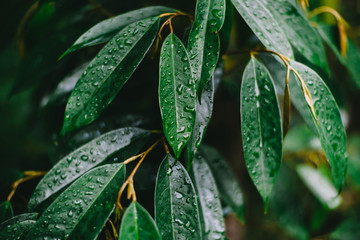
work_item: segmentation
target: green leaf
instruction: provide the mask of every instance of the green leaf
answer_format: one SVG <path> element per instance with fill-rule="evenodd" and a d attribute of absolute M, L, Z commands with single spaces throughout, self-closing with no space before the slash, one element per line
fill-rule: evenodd
<path fill-rule="evenodd" d="M 340 112 L 336 102 L 333 96 L 328 88 L 319 75 L 315 71 L 300 63 L 293 61 L 291 64 L 293 68 L 297 71 L 305 83 L 308 89 L 313 101 L 316 116 L 311 115 L 311 109 L 307 106 L 300 111 L 300 114 L 310 114 L 313 118 L 313 122 L 317 130 L 317 132 L 320 138 L 321 144 L 332 170 L 333 180 L 336 187 L 340 192 L 344 183 L 347 165 L 346 138 L 346 133 L 341 118 Z M 296 81 L 292 81 L 293 86 L 290 90 L 294 91 L 294 96 L 300 98 L 302 102 L 307 103 L 302 93 L 301 84 L 296 79 L 289 79 Z M 317 120 L 317 123 L 314 118 L 315 116 Z"/>
<path fill-rule="evenodd" d="M 210 167 L 220 194 L 220 198 L 229 206 L 232 212 L 236 215 L 239 220 L 244 221 L 244 196 L 236 178 L 228 165 L 221 155 L 219 154 L 217 150 L 209 146 L 202 144 L 200 148 L 199 148 L 201 156 L 203 156 L 206 161 Z"/>
<path fill-rule="evenodd" d="M 176 158 L 179 158 L 182 150 L 184 148 L 192 133 L 195 120 L 196 98 L 196 93 L 195 84 L 192 76 L 188 54 L 181 40 L 175 34 L 169 34 L 165 40 L 162 47 L 160 57 L 160 70 L 159 93 L 159 101 L 161 113 L 164 132 L 167 139 L 174 151 Z"/>
<path fill-rule="evenodd" d="M 241 125 L 244 156 L 248 172 L 263 200 L 266 213 L 269 196 L 281 165 L 282 153 L 282 132 L 280 112 L 276 95 L 270 75 L 264 65 L 254 58 L 252 58 L 246 67 L 243 76 L 241 91 L 241 106 L 240 110 L 241 116 Z"/>
<path fill-rule="evenodd" d="M 198 0 L 196 6 L 196 12 L 195 19 L 190 32 L 187 46 L 189 51 L 191 65 L 197 87 L 199 99 L 204 88 L 212 75 L 214 71 L 219 57 L 220 47 L 220 42 L 218 34 L 224 23 L 225 17 L 225 0 Z"/>
<path fill-rule="evenodd" d="M 125 178 L 125 166 L 122 163 L 118 164 L 110 164 L 98 167 L 90 171 L 81 177 L 76 181 L 57 198 L 44 212 L 26 236 L 26 239 L 32 240 L 41 239 L 96 239 L 113 210 L 116 202 L 117 193 Z"/>
<path fill-rule="evenodd" d="M 332 183 L 322 172 L 312 167 L 303 164 L 297 166 L 296 169 L 297 173 L 304 183 L 319 201 L 329 209 L 335 209 L 341 204 L 342 200 Z"/>
<path fill-rule="evenodd" d="M 8 225 L 4 229 L 0 231 L 0 239 L 5 240 L 17 240 L 22 239 L 22 236 L 37 222 L 33 220 L 23 220 L 25 221 L 18 222 L 11 225 L 10 224 Z"/>
<path fill-rule="evenodd" d="M 225 12 L 225 18 L 223 26 L 220 31 L 219 33 L 220 43 L 220 55 L 222 55 L 226 52 L 228 47 L 230 43 L 232 26 L 233 26 L 233 20 L 234 16 L 233 11 L 233 6 L 231 2 L 231 0 L 225 0 L 226 9 Z"/>
<path fill-rule="evenodd" d="M 128 208 L 127 208 L 123 217 L 120 231 L 119 240 L 140 240 L 144 239 L 151 240 L 161 240 L 160 234 L 154 221 L 148 212 L 140 204 L 136 202 L 132 202 Z"/>
<path fill-rule="evenodd" d="M 13 210 L 10 202 L 8 201 L 6 201 L 0 204 L 0 223 L 1 223 L 13 217 L 14 213 L 13 215 Z"/>
<path fill-rule="evenodd" d="M 193 162 L 192 167 L 191 175 L 196 191 L 198 195 L 199 199 L 200 216 L 203 227 L 203 233 L 204 239 L 214 240 L 217 239 L 225 239 L 225 225 L 223 216 L 223 212 L 221 204 L 219 197 L 219 193 L 217 188 L 213 174 L 212 174 L 209 166 L 202 156 L 200 154 L 196 154 Z"/>
<path fill-rule="evenodd" d="M 285 0 L 261 0 L 264 4 L 271 12 L 274 18 L 283 30 L 293 47 L 313 64 L 320 67 L 329 72 L 329 69 L 327 64 L 325 50 L 322 43 L 321 39 L 318 34 L 311 25 L 309 21 L 299 12 L 297 8 L 292 5 L 289 1 Z"/>
<path fill-rule="evenodd" d="M 196 112 L 196 116 L 193 133 L 187 144 L 187 151 L 188 155 L 187 164 L 187 169 L 189 170 L 191 166 L 192 160 L 193 157 L 201 143 L 203 139 L 209 123 L 210 122 L 213 108 L 214 94 L 215 90 L 214 87 L 214 77 L 213 75 L 205 88 L 203 93 L 201 97 L 201 103 L 197 99 Z"/>
<path fill-rule="evenodd" d="M 340 62 L 349 72 L 354 82 L 359 89 L 360 87 L 360 72 L 358 68 L 358 67 L 360 63 L 360 52 L 358 47 L 348 38 L 347 40 L 347 44 L 346 57 L 343 57 L 340 52 L 336 44 L 335 36 L 334 36 L 332 31 L 331 31 L 333 28 L 324 24 L 317 23 L 320 35 L 333 52 Z"/>
<path fill-rule="evenodd" d="M 112 101 L 120 90 L 136 69 L 142 60 L 155 39 L 159 27 L 160 17 L 153 17 L 130 24 L 113 37 L 103 48 L 91 62 L 78 81 L 69 99 L 66 107 L 63 128 L 61 132 L 63 135 L 68 132 L 93 122 Z"/>
<path fill-rule="evenodd" d="M 29 220 L 36 220 L 37 216 L 38 218 L 38 213 L 25 213 L 23 214 L 22 214 L 15 216 L 0 224 L 0 230 L 1 232 L 9 226 L 17 224 L 21 222 L 23 222 Z"/>
<path fill-rule="evenodd" d="M 293 52 L 290 44 L 287 39 L 286 35 L 282 29 L 279 25 L 271 11 L 263 4 L 262 0 L 231 0 L 234 6 L 242 17 L 262 43 L 267 49 L 275 51 L 284 55 L 290 58 L 293 58 Z"/>
<path fill-rule="evenodd" d="M 155 192 L 155 220 L 160 232 L 162 239 L 202 239 L 197 198 L 194 187 L 188 174 L 180 162 L 175 160 L 172 156 L 168 154 L 160 165 L 157 177 Z"/>
<path fill-rule="evenodd" d="M 89 170 L 103 163 L 114 154 L 122 151 L 128 147 L 131 144 L 139 139 L 148 138 L 150 134 L 150 131 L 130 127 L 128 128 L 123 128 L 106 133 L 79 148 L 62 159 L 55 165 L 50 170 L 41 180 L 37 186 L 30 199 L 28 205 L 28 209 L 34 209 L 47 200 L 51 200 L 53 195 L 57 194 L 79 177 Z"/>
<path fill-rule="evenodd" d="M 87 47 L 103 43 L 108 41 L 117 34 L 120 30 L 133 23 L 147 18 L 157 16 L 163 13 L 175 13 L 176 10 L 169 8 L 161 6 L 151 6 L 131 11 L 105 20 L 100 22 L 92 27 L 78 38 L 73 44 L 66 52 L 62 54 L 61 58 L 74 51 Z"/>

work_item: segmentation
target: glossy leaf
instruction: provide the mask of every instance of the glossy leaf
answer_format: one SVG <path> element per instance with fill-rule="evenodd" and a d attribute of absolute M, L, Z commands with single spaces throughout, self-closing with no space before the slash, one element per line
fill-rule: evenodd
<path fill-rule="evenodd" d="M 162 239 L 202 239 L 197 199 L 194 187 L 190 178 L 185 169 L 180 162 L 175 160 L 172 156 L 168 154 L 160 165 L 157 177 L 155 192 L 155 220 L 160 232 Z"/>
<path fill-rule="evenodd" d="M 340 51 L 336 44 L 336 41 L 331 30 L 332 30 L 332 27 L 317 23 L 319 27 L 318 26 L 318 30 L 322 38 L 330 48 L 338 59 L 341 64 L 348 70 L 356 86 L 360 88 L 360 72 L 358 68 L 358 67 L 360 63 L 360 51 L 358 47 L 349 39 L 347 39 L 347 44 L 346 57 L 342 56 Z"/>
<path fill-rule="evenodd" d="M 87 47 L 103 43 L 108 41 L 117 34 L 120 30 L 133 23 L 150 17 L 154 17 L 159 15 L 163 13 L 175 13 L 176 10 L 169 8 L 161 6 L 151 6 L 131 11 L 105 20 L 100 22 L 92 27 L 78 38 L 74 43 L 60 58 L 61 58 L 74 51 Z"/>
<path fill-rule="evenodd" d="M 96 239 L 113 210 L 116 202 L 117 193 L 125 178 L 125 166 L 121 163 L 119 164 L 110 164 L 98 167 L 90 171 L 81 177 L 76 181 L 57 198 L 44 212 L 33 227 L 25 237 L 30 240 L 42 239 Z"/>
<path fill-rule="evenodd" d="M 196 100 L 196 95 L 195 84 L 192 76 L 188 54 L 181 40 L 173 34 L 169 34 L 165 40 L 162 47 L 160 57 L 160 70 L 159 93 L 159 101 L 161 113 L 164 132 L 167 139 L 174 151 L 176 158 L 179 158 L 182 150 L 190 138 L 193 131 L 195 118 Z"/>
<path fill-rule="evenodd" d="M 197 193 L 199 198 L 200 217 L 202 222 L 204 240 L 205 239 L 213 240 L 218 239 L 225 239 L 225 225 L 223 216 L 223 212 L 219 196 L 219 193 L 213 176 L 210 167 L 204 159 L 200 154 L 196 154 L 193 162 L 192 167 L 191 176 Z"/>
<path fill-rule="evenodd" d="M 192 161 L 192 159 L 203 139 L 212 115 L 215 88 L 214 83 L 214 77 L 213 75 L 205 88 L 203 93 L 201 97 L 201 103 L 197 99 L 196 112 L 196 116 L 193 133 L 187 144 L 188 160 L 187 164 L 187 168 L 189 171 Z"/>
<path fill-rule="evenodd" d="M 13 217 L 13 210 L 10 202 L 8 201 L 6 201 L 0 204 L 0 223 L 1 223 Z"/>
<path fill-rule="evenodd" d="M 267 49 L 275 51 L 284 55 L 290 58 L 293 58 L 293 52 L 290 44 L 287 39 L 286 35 L 282 29 L 279 25 L 272 12 L 263 4 L 262 0 L 231 0 L 234 6 L 258 38 Z"/>
<path fill-rule="evenodd" d="M 61 132 L 63 134 L 93 122 L 112 101 L 120 90 L 136 69 L 144 57 L 154 40 L 158 30 L 160 19 L 159 17 L 153 17 L 130 24 L 113 37 L 102 49 L 90 63 L 78 81 L 69 99 L 66 107 L 63 128 Z"/>
<path fill-rule="evenodd" d="M 321 39 L 318 34 L 313 28 L 308 20 L 300 13 L 298 9 L 294 6 L 287 0 L 261 0 L 264 4 L 271 12 L 274 18 L 283 30 L 293 47 L 313 64 L 320 67 L 329 72 L 329 69 L 327 64 L 325 50 L 322 44 Z"/>
<path fill-rule="evenodd" d="M 54 166 L 50 170 L 41 180 L 34 191 L 29 201 L 28 206 L 29 209 L 33 209 L 60 192 L 71 183 L 86 172 L 95 167 L 106 162 L 107 158 L 116 153 L 120 152 L 137 140 L 143 138 L 147 139 L 150 135 L 150 131 L 144 130 L 137 128 L 124 128 L 116 130 L 104 134 L 79 148 L 62 159 Z"/>
<path fill-rule="evenodd" d="M 15 216 L 0 224 L 0 230 L 1 232 L 9 226 L 15 225 L 21 222 L 27 221 L 30 220 L 36 220 L 37 216 L 38 218 L 38 213 L 25 213 L 23 214 L 22 214 Z"/>
<path fill-rule="evenodd" d="M 250 176 L 261 196 L 264 202 L 264 207 L 266 212 L 269 197 L 280 167 L 282 158 L 282 132 L 280 112 L 272 80 L 266 68 L 256 59 L 252 58 L 246 67 L 243 76 L 241 91 L 241 106 L 240 110 L 241 116 L 241 120 L 242 138 L 245 162 Z"/>
<path fill-rule="evenodd" d="M 320 138 L 321 144 L 332 170 L 333 180 L 336 188 L 340 191 L 344 183 L 347 165 L 346 138 L 346 133 L 341 118 L 339 109 L 335 100 L 329 89 L 317 73 L 303 64 L 296 62 L 291 62 L 291 64 L 298 72 L 305 83 L 311 95 L 315 111 L 317 122 L 313 119 L 313 124 L 315 125 L 318 134 Z M 301 99 L 302 103 L 306 101 L 302 93 L 300 82 L 296 80 L 291 84 L 295 85 L 289 90 L 293 90 L 295 96 Z M 308 115 L 312 113 L 309 107 L 304 107 L 299 113 Z"/>
<path fill-rule="evenodd" d="M 119 240 L 140 240 L 144 239 L 151 240 L 161 240 L 160 234 L 154 221 L 148 212 L 140 204 L 136 202 L 132 202 L 128 208 L 127 208 L 123 217 L 121 226 L 120 231 Z"/>
<path fill-rule="evenodd" d="M 0 231 L 0 239 L 5 240 L 17 240 L 22 239 L 22 236 L 37 222 L 33 220 L 25 220 L 20 222 L 12 224 L 13 225 L 7 225 L 4 229 Z"/>
<path fill-rule="evenodd" d="M 236 215 L 239 220 L 244 221 L 244 196 L 242 191 L 239 185 L 237 180 L 229 166 L 217 150 L 209 146 L 202 144 L 200 148 L 200 153 L 204 158 L 208 164 L 211 170 L 215 180 L 217 187 L 219 191 L 220 198 L 229 206 L 232 212 Z"/>
<path fill-rule="evenodd" d="M 335 209 L 341 204 L 342 200 L 338 194 L 337 190 L 325 175 L 320 171 L 312 167 L 304 165 L 298 165 L 296 168 L 297 173 L 305 184 L 309 189 L 321 203 L 325 205 L 329 209 Z"/>
<path fill-rule="evenodd" d="M 220 55 L 224 54 L 226 51 L 230 43 L 231 33 L 232 28 L 233 24 L 232 25 L 234 16 L 233 11 L 233 6 L 231 2 L 231 0 L 225 0 L 225 18 L 223 26 L 220 31 L 219 33 L 220 41 Z"/>
<path fill-rule="evenodd" d="M 191 65 L 197 87 L 199 99 L 204 88 L 214 72 L 219 57 L 220 47 L 220 43 L 218 33 L 224 24 L 225 16 L 225 0 L 198 0 L 196 6 L 196 12 L 195 19 L 190 32 L 187 47 L 189 51 Z"/>

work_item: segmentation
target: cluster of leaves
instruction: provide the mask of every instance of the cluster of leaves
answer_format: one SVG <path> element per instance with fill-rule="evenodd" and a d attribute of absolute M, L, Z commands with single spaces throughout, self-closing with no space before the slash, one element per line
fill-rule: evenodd
<path fill-rule="evenodd" d="M 241 131 L 245 164 L 250 177 L 263 201 L 266 213 L 273 186 L 281 168 L 283 151 L 283 139 L 289 131 L 291 102 L 319 140 L 331 169 L 332 181 L 315 169 L 302 164 L 295 168 L 298 174 L 313 193 L 331 209 L 339 205 L 338 193 L 343 188 L 347 166 L 346 135 L 338 106 L 330 90 L 317 72 L 327 75 L 329 71 L 322 39 L 330 46 L 343 65 L 347 66 L 356 83 L 360 82 L 356 67 L 351 62 L 351 58 L 358 58 L 357 51 L 351 51 L 355 47 L 347 38 L 346 55 L 339 51 L 325 27 L 314 28 L 299 7 L 289 0 L 197 0 L 195 18 L 181 11 L 161 6 L 153 6 L 131 11 L 100 22 L 81 35 L 60 59 L 74 51 L 99 44 L 106 43 L 92 61 L 80 67 L 75 75 L 81 74 L 72 85 L 70 97 L 67 102 L 61 136 L 66 135 L 93 122 L 101 116 L 136 70 L 150 50 L 160 50 L 158 96 L 164 136 L 142 153 L 144 146 L 160 132 L 134 127 L 119 128 L 98 136 L 59 160 L 43 177 L 30 198 L 28 205 L 29 212 L 14 217 L 8 201 L 2 204 L 2 220 L 9 219 L 0 225 L 0 239 L 97 239 L 101 234 L 110 239 L 115 236 L 121 239 L 225 239 L 225 229 L 222 202 L 244 223 L 244 195 L 235 177 L 225 161 L 215 149 L 202 143 L 211 118 L 215 92 L 219 83 L 216 71 L 222 68 L 221 55 L 246 54 L 251 56 L 243 72 L 240 94 Z M 133 177 L 149 153 L 159 142 L 163 142 L 166 155 L 158 168 L 154 197 L 154 221 L 149 212 L 153 209 L 146 209 L 138 204 Z M 230 40 L 234 7 L 263 46 L 253 50 L 225 52 Z M 179 17 L 186 17 L 192 21 L 183 40 L 175 35 L 172 20 Z M 285 78 L 280 78 L 266 66 L 270 63 L 285 67 Z M 128 199 L 132 198 L 132 203 L 123 212 L 121 198 L 126 187 Z M 328 189 L 325 195 L 309 179 Z M 138 164 L 129 172 L 125 167 L 137 160 Z M 52 101 L 64 92 L 56 89 Z M 284 94 L 282 104 L 277 93 L 278 89 Z M 166 38 L 162 39 L 167 25 L 170 31 Z M 167 143 L 171 146 L 173 154 L 169 151 Z M 111 232 L 103 226 L 110 225 Z"/>

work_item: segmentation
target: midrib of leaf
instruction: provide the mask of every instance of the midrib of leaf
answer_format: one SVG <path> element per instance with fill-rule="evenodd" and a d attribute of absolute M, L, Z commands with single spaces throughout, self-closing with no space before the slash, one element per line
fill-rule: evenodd
<path fill-rule="evenodd" d="M 135 212 L 134 216 L 135 228 L 136 235 L 136 239 L 140 240 L 139 237 L 138 223 L 137 212 L 137 208 L 136 203 L 135 201 L 134 208 L 134 214 Z"/>
<path fill-rule="evenodd" d="M 175 104 L 176 112 L 175 110 L 176 122 L 176 130 L 175 128 L 176 136 L 176 149 L 178 152 L 178 139 L 177 134 L 178 126 L 180 125 L 179 120 L 180 120 L 178 116 L 178 104 L 177 97 L 178 99 L 178 94 L 176 90 L 176 85 L 175 68 L 175 59 L 174 46 L 175 48 L 174 39 L 174 35 L 171 35 L 171 57 L 172 61 L 173 79 L 173 91 L 175 95 Z"/>
<path fill-rule="evenodd" d="M 121 65 L 123 61 L 128 55 L 138 44 L 142 37 L 140 37 L 130 48 L 130 49 L 127 53 L 119 62 L 110 72 L 110 73 L 107 78 L 103 81 L 101 83 L 90 95 L 88 99 L 91 99 L 98 94 L 98 93 L 106 83 L 109 78 L 117 68 Z M 81 111 L 84 111 L 90 103 L 91 101 L 88 100 L 83 106 Z M 154 25 L 156 21 L 154 21 L 146 30 L 143 35 L 144 36 L 148 33 L 149 29 Z M 76 122 L 81 115 L 82 114 L 77 114 L 77 116 L 75 116 L 73 121 L 71 122 Z M 79 112 L 78 110 L 77 112 Z"/>
<path fill-rule="evenodd" d="M 177 239 L 175 238 L 174 227 L 174 216 L 173 211 L 172 196 L 171 192 L 172 194 L 171 188 L 172 190 L 171 180 L 171 176 L 167 175 L 169 180 L 170 200 L 170 204 L 171 208 L 170 206 L 171 216 L 171 226 L 172 226 L 171 230 L 173 238 L 173 239 Z M 172 168 L 171 164 L 170 163 L 170 158 L 168 161 L 168 167 Z"/>
<path fill-rule="evenodd" d="M 260 91 L 258 85 L 258 81 L 256 71 L 255 61 L 256 60 L 252 59 L 252 62 L 255 80 L 255 89 L 257 89 L 258 93 L 258 95 L 256 95 L 257 103 L 260 105 L 255 107 L 257 107 L 258 117 L 259 127 L 260 153 L 260 160 L 261 172 L 263 177 L 266 176 L 265 171 L 264 160 L 263 155 L 264 157 L 263 150 L 263 140 L 261 124 L 260 107 L 261 102 L 260 101 Z M 264 183 L 264 181 L 261 181 L 262 190 L 266 189 L 266 187 Z"/>
<path fill-rule="evenodd" d="M 105 185 L 91 204 L 87 209 L 84 214 L 81 215 L 81 219 L 80 217 L 78 222 L 74 225 L 69 234 L 69 237 L 65 238 L 68 239 L 71 235 L 71 234 L 73 231 L 78 225 L 84 217 L 88 212 L 93 205 L 98 199 L 100 197 L 107 187 L 112 181 L 120 170 L 124 167 L 123 163 L 122 165 L 115 173 L 110 179 L 106 185 L 106 187 Z"/>

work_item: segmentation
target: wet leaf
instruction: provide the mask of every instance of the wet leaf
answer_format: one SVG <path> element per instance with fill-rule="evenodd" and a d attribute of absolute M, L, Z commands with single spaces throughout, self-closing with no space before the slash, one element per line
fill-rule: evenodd
<path fill-rule="evenodd" d="M 25 213 L 23 214 L 22 214 L 15 216 L 0 224 L 0 230 L 1 232 L 9 226 L 17 224 L 21 222 L 23 222 L 29 220 L 36 220 L 38 213 Z"/>
<path fill-rule="evenodd" d="M 219 196 L 219 193 L 215 181 L 214 177 L 208 164 L 200 154 L 196 154 L 193 162 L 192 167 L 191 176 L 197 193 L 199 198 L 200 218 L 202 223 L 204 240 L 205 239 L 213 240 L 218 239 L 225 239 L 225 225 L 223 216 L 223 212 Z"/>
<path fill-rule="evenodd" d="M 339 109 L 335 100 L 329 89 L 317 73 L 303 64 L 296 62 L 291 62 L 291 65 L 297 70 L 307 87 L 312 98 L 316 116 L 313 117 L 313 125 L 315 125 L 317 132 L 320 138 L 321 144 L 332 170 L 333 180 L 336 187 L 340 192 L 344 183 L 347 165 L 346 138 L 346 133 L 341 118 Z M 301 101 L 306 103 L 304 96 L 300 91 L 302 92 L 300 82 L 294 79 L 290 79 L 292 80 L 293 87 L 289 88 L 295 93 L 290 95 L 301 99 Z M 311 111 L 308 106 L 304 107 L 300 110 L 300 114 L 305 115 L 311 115 Z M 315 120 L 314 117 L 316 117 L 318 124 Z"/>
<path fill-rule="evenodd" d="M 4 201 L 4 202 L 0 204 L 0 223 L 1 223 L 13 217 L 14 213 L 13 215 L 13 210 L 10 202 L 8 201 Z"/>
<path fill-rule="evenodd" d="M 202 239 L 197 199 L 194 187 L 190 178 L 185 169 L 180 162 L 175 160 L 169 153 L 162 162 L 159 168 L 155 190 L 155 220 L 160 232 L 162 239 L 170 240 L 171 239 Z"/>
<path fill-rule="evenodd" d="M 119 164 L 110 164 L 98 167 L 90 171 L 82 176 L 60 195 L 44 212 L 26 236 L 26 239 L 32 240 L 41 239 L 96 239 L 113 210 L 116 202 L 117 193 L 125 178 L 125 166 L 121 163 Z"/>
<path fill-rule="evenodd" d="M 267 209 L 267 205 L 270 194 L 280 168 L 282 157 L 282 131 L 280 113 L 279 107 L 271 77 L 264 65 L 254 58 L 252 58 L 244 71 L 241 89 L 241 109 L 240 107 L 241 118 L 242 138 L 245 162 L 250 176 L 261 196 L 264 202 L 265 212 Z"/>
<path fill-rule="evenodd" d="M 215 180 L 217 187 L 219 191 L 220 197 L 230 208 L 232 212 L 236 215 L 239 220 L 244 221 L 244 195 L 239 185 L 237 180 L 232 171 L 226 162 L 216 149 L 206 145 L 202 144 L 200 148 L 200 153 L 204 158 L 208 164 L 211 170 Z"/>
<path fill-rule="evenodd" d="M 234 6 L 258 38 L 267 49 L 275 51 L 284 55 L 290 58 L 293 58 L 293 52 L 290 44 L 287 39 L 286 35 L 282 29 L 279 25 L 272 12 L 263 4 L 262 0 L 231 0 Z"/>
<path fill-rule="evenodd" d="M 196 98 L 195 83 L 192 76 L 188 54 L 181 40 L 173 34 L 169 34 L 165 40 L 162 47 L 160 57 L 160 70 L 159 93 L 159 101 L 164 132 L 167 139 L 175 153 L 176 158 L 179 158 L 182 150 L 190 138 L 193 130 L 195 120 Z"/>
<path fill-rule="evenodd" d="M 325 50 L 320 37 L 310 24 L 310 22 L 300 13 L 298 9 L 294 6 L 287 0 L 261 0 L 264 4 L 271 12 L 274 18 L 283 30 L 293 47 L 313 64 L 320 67 L 329 72 L 329 68 L 327 64 Z"/>
<path fill-rule="evenodd" d="M 130 24 L 113 37 L 102 49 L 90 63 L 78 81 L 69 99 L 66 107 L 62 135 L 75 129 L 93 122 L 112 101 L 120 90 L 136 69 L 144 57 L 154 40 L 158 30 L 160 19 L 159 17 L 153 17 Z"/>
<path fill-rule="evenodd" d="M 4 229 L 0 231 L 0 239 L 5 240 L 17 240 L 22 239 L 22 236 L 34 225 L 36 221 L 32 220 L 25 220 L 13 224 L 11 225 L 7 225 Z"/>
<path fill-rule="evenodd" d="M 225 0 L 197 0 L 195 20 L 190 31 L 187 47 L 189 52 L 191 66 L 197 87 L 199 98 L 201 97 L 201 93 L 214 72 L 219 56 L 220 46 L 220 42 L 218 34 L 224 23 L 225 17 Z"/>
<path fill-rule="evenodd" d="M 144 239 L 151 240 L 161 240 L 160 234 L 154 221 L 148 212 L 137 202 L 132 202 L 128 208 L 127 208 L 123 217 L 120 231 L 119 240 L 140 240 Z"/>
<path fill-rule="evenodd" d="M 337 190 L 329 179 L 320 171 L 312 167 L 303 164 L 297 166 L 296 169 L 297 173 L 304 183 L 319 201 L 329 209 L 335 209 L 341 204 L 342 200 L 338 194 Z"/>
<path fill-rule="evenodd" d="M 233 6 L 231 2 L 231 0 L 225 0 L 225 6 L 226 4 L 225 11 L 225 18 L 223 26 L 220 31 L 219 33 L 220 41 L 220 55 L 224 54 L 226 52 L 229 45 L 230 44 L 231 32 L 233 24 Z"/>
<path fill-rule="evenodd" d="M 103 43 L 108 41 L 117 34 L 120 30 L 133 23 L 150 17 L 154 17 L 159 15 L 163 13 L 175 13 L 176 10 L 169 8 L 161 6 L 151 6 L 131 11 L 105 20 L 100 22 L 92 27 L 78 38 L 74 43 L 60 58 L 61 58 L 74 51 L 87 47 Z"/>
<path fill-rule="evenodd" d="M 48 200 L 51 200 L 53 195 L 57 194 L 79 177 L 89 170 L 97 166 L 106 162 L 107 158 L 109 158 L 114 154 L 118 153 L 127 148 L 130 144 L 138 139 L 144 138 L 146 139 L 150 136 L 150 131 L 144 130 L 137 128 L 122 128 L 104 134 L 79 148 L 62 159 L 54 166 L 49 171 L 41 180 L 34 191 L 28 203 L 28 208 L 31 209 L 37 208 L 41 204 Z"/>
<path fill-rule="evenodd" d="M 333 27 L 329 26 L 323 24 L 317 23 L 318 27 L 318 30 L 322 38 L 330 48 L 338 59 L 341 64 L 348 70 L 355 84 L 359 89 L 360 87 L 360 72 L 358 66 L 359 68 L 360 60 L 360 51 L 358 47 L 348 38 L 347 40 L 347 44 L 346 57 L 343 57 L 339 49 L 336 44 L 335 36 L 334 36 L 332 31 Z"/>
<path fill-rule="evenodd" d="M 187 144 L 188 159 L 187 160 L 187 169 L 189 170 L 191 166 L 193 156 L 197 150 L 201 143 L 203 139 L 207 129 L 209 122 L 210 122 L 213 108 L 214 94 L 215 90 L 214 87 L 214 77 L 213 75 L 205 88 L 203 93 L 201 97 L 201 103 L 197 99 L 196 112 L 196 116 L 193 133 L 190 139 Z"/>

